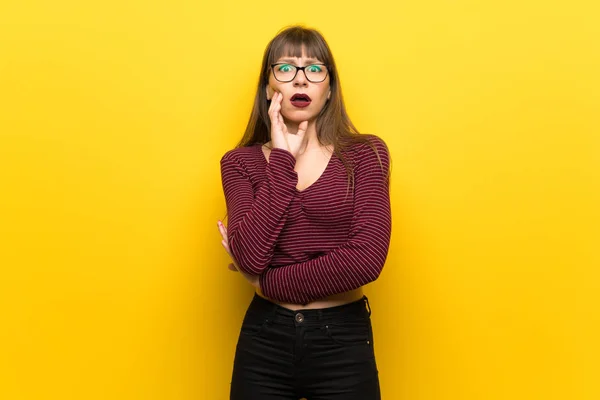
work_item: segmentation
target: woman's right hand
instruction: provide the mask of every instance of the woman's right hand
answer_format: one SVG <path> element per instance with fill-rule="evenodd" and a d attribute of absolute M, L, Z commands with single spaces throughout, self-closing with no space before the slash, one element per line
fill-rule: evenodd
<path fill-rule="evenodd" d="M 280 148 L 288 151 L 296 158 L 301 149 L 306 148 L 306 140 L 305 135 L 309 121 L 304 121 L 299 124 L 297 133 L 291 133 L 289 132 L 281 114 L 281 104 L 284 96 L 279 92 L 275 92 L 272 98 L 268 113 L 271 121 L 271 141 L 273 148 Z"/>

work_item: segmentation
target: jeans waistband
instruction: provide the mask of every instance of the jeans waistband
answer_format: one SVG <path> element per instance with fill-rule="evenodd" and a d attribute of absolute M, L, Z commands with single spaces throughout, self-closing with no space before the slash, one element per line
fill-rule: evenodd
<path fill-rule="evenodd" d="M 306 324 L 319 323 L 325 321 L 342 320 L 356 318 L 369 318 L 371 314 L 371 310 L 367 296 L 363 296 L 361 299 L 343 305 L 316 309 L 305 309 L 293 310 L 283 307 L 264 298 L 255 293 L 249 308 L 253 312 L 258 312 L 267 314 L 268 318 L 293 324 Z"/>

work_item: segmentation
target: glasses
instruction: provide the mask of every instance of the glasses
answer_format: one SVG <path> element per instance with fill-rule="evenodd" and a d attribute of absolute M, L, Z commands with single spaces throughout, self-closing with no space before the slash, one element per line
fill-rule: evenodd
<path fill-rule="evenodd" d="M 307 80 L 313 83 L 317 83 L 322 82 L 326 79 L 328 72 L 327 68 L 325 64 L 313 64 L 302 67 L 300 67 L 287 63 L 276 63 L 271 65 L 275 79 L 281 82 L 290 82 L 294 80 L 299 70 L 303 70 Z"/>

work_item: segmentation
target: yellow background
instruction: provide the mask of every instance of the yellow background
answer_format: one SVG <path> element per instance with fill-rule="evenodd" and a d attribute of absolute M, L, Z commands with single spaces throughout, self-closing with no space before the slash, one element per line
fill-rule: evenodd
<path fill-rule="evenodd" d="M 227 270 L 228 257 L 221 246 L 215 222 L 225 214 L 218 159 L 239 141 L 249 114 L 264 47 L 282 26 L 298 22 L 321 29 L 335 53 L 349 113 L 361 131 L 376 133 L 388 143 L 392 156 L 393 237 L 388 260 L 381 278 L 366 288 L 372 305 L 376 352 L 384 399 L 429 400 L 595 400 L 600 398 L 600 206 L 600 46 L 599 9 L 595 1 L 491 1 L 457 0 L 334 2 L 60 1 L 2 1 L 0 13 L 0 399 L 37 399 L 227 399 L 236 338 L 252 290 L 241 277 Z"/>

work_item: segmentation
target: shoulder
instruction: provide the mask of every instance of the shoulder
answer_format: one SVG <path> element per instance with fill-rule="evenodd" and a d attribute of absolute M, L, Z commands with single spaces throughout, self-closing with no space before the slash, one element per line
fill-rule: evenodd
<path fill-rule="evenodd" d="M 260 143 L 250 146 L 240 147 L 227 151 L 222 157 L 220 161 L 221 172 L 223 179 L 228 179 L 241 176 L 253 180 L 263 175 L 265 166 L 264 165 L 264 156 L 262 152 Z"/>
<path fill-rule="evenodd" d="M 259 159 L 257 156 L 261 150 L 260 144 L 256 144 L 249 146 L 236 148 L 228 151 L 222 156 L 220 161 L 221 165 L 228 164 L 247 165 L 256 163 Z"/>
<path fill-rule="evenodd" d="M 385 141 L 375 134 L 361 134 L 364 140 L 363 142 L 353 145 L 351 151 L 353 154 L 353 161 L 358 165 L 365 164 L 370 164 L 374 162 L 387 168 L 389 166 L 390 156 L 388 147 Z"/>
<path fill-rule="evenodd" d="M 383 139 L 378 136 L 374 134 L 368 134 L 364 135 L 366 136 L 368 143 L 373 146 L 371 148 L 378 152 L 386 153 L 390 153 L 388 147 L 386 143 Z"/>

